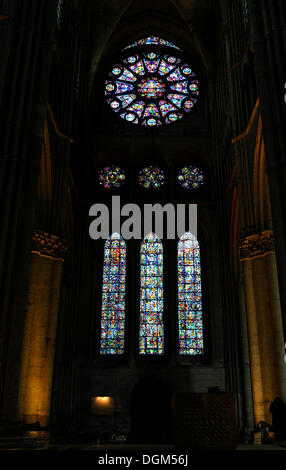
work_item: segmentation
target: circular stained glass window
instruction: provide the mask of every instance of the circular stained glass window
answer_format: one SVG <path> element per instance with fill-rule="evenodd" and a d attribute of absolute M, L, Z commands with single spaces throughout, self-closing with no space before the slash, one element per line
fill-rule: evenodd
<path fill-rule="evenodd" d="M 177 178 L 179 183 L 183 188 L 190 189 L 197 189 L 202 185 L 204 184 L 205 180 L 204 175 L 201 169 L 198 168 L 193 166 L 189 166 L 183 168 L 179 170 Z"/>
<path fill-rule="evenodd" d="M 147 189 L 154 189 L 158 188 L 164 184 L 165 182 L 165 176 L 164 171 L 159 168 L 152 166 L 151 166 L 143 168 L 144 169 L 140 170 L 138 179 L 140 185 Z"/>
<path fill-rule="evenodd" d="M 199 92 L 199 82 L 190 64 L 185 61 L 179 48 L 166 41 L 156 37 L 150 37 L 132 44 L 124 49 L 122 60 L 113 66 L 105 82 L 105 94 L 107 102 L 113 111 L 124 120 L 133 124 L 137 124 L 149 127 L 155 127 L 164 124 L 171 124 L 181 119 L 192 110 L 198 100 Z"/>
<path fill-rule="evenodd" d="M 99 180 L 100 184 L 104 186 L 107 189 L 118 188 L 125 182 L 126 178 L 125 171 L 120 168 L 116 166 L 109 166 L 111 167 L 106 167 L 101 170 L 99 176 Z"/>

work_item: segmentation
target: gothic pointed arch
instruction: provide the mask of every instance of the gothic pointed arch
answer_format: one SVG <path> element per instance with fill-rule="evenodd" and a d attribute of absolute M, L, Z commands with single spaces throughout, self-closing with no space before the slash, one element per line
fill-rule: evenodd
<path fill-rule="evenodd" d="M 140 264 L 140 316 L 139 339 L 139 354 L 146 355 L 160 355 L 164 354 L 164 344 L 163 293 L 163 245 L 161 240 L 153 233 L 146 235 L 141 245 Z"/>
<path fill-rule="evenodd" d="M 179 355 L 200 355 L 204 353 L 203 333 L 202 310 L 201 272 L 200 255 L 200 246 L 196 237 L 191 232 L 187 232 L 181 236 L 178 245 L 178 250 L 177 254 L 178 262 L 178 318 L 179 340 Z"/>
<path fill-rule="evenodd" d="M 117 233 L 113 233 L 107 240 L 105 244 L 104 251 L 103 279 L 102 288 L 101 328 L 100 347 L 100 354 L 109 355 L 124 354 L 125 311 L 125 294 L 126 272 L 126 244 L 123 238 Z"/>

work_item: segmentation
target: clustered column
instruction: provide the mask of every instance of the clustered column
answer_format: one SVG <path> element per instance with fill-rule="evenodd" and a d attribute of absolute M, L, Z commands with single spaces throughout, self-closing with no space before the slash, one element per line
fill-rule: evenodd
<path fill-rule="evenodd" d="M 63 258 L 67 248 L 67 242 L 59 237 L 40 231 L 33 231 L 33 245 L 27 311 L 24 336 L 19 401 L 19 418 L 28 424 L 39 423 L 41 427 L 47 426 L 49 422 L 52 382 L 58 310 L 63 262 Z"/>
<path fill-rule="evenodd" d="M 269 412 L 269 407 L 272 400 L 278 395 L 285 400 L 286 372 L 284 360 L 284 346 L 282 321 L 275 252 L 273 234 L 271 230 L 267 230 L 260 233 L 246 237 L 240 244 L 240 255 L 243 268 L 245 284 L 245 293 L 247 309 L 248 332 L 250 356 L 255 422 L 263 421 L 271 422 L 271 416 Z"/>

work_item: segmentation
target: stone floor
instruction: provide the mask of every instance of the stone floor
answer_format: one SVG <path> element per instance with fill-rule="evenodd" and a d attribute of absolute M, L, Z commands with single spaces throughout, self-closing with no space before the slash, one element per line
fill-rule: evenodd
<path fill-rule="evenodd" d="M 286 451 L 286 447 L 277 445 L 273 445 L 265 444 L 257 445 L 251 444 L 249 445 L 239 444 L 236 449 L 236 450 L 247 451 Z"/>
<path fill-rule="evenodd" d="M 146 444 L 142 445 L 134 444 L 112 444 L 108 445 L 94 444 L 51 444 L 47 441 L 41 441 L 31 438 L 2 438 L 0 440 L 0 452 L 3 450 L 26 450 L 49 451 L 55 452 L 58 451 L 97 451 L 101 452 L 106 451 L 114 452 L 135 451 L 153 451 L 159 449 L 164 452 L 173 451 L 177 448 L 173 445 L 164 445 L 160 444 L 156 445 Z M 286 451 L 286 446 L 263 444 L 239 444 L 234 451 L 254 451 L 258 452 L 263 451 Z"/>

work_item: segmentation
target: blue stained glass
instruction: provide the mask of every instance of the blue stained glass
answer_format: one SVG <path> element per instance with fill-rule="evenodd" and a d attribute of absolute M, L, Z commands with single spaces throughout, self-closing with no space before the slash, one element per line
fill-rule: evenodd
<path fill-rule="evenodd" d="M 177 58 L 173 56 L 167 56 L 167 62 L 170 64 L 176 64 L 177 62 Z"/>
<path fill-rule="evenodd" d="M 181 66 L 181 70 L 185 76 L 186 75 L 189 78 L 194 76 L 194 74 L 191 68 L 186 64 L 185 64 Z"/>
<path fill-rule="evenodd" d="M 122 72 L 122 68 L 119 64 L 119 66 L 115 66 L 112 70 L 112 74 L 116 76 L 120 75 Z"/>
<path fill-rule="evenodd" d="M 183 81 L 185 82 L 180 82 L 173 84 L 170 86 L 171 90 L 178 91 L 176 92 L 182 93 L 189 94 L 188 81 Z"/>
<path fill-rule="evenodd" d="M 128 112 L 120 114 L 120 117 L 124 119 L 129 122 L 136 124 L 138 123 L 138 117 L 133 113 Z"/>
<path fill-rule="evenodd" d="M 167 96 L 170 101 L 177 106 L 180 107 L 182 106 L 182 102 L 185 98 L 185 96 L 184 95 L 174 94 L 168 94 Z"/>
<path fill-rule="evenodd" d="M 150 128 L 174 123 L 191 112 L 198 98 L 194 95 L 199 95 L 199 84 L 194 73 L 188 63 L 182 62 L 182 58 L 177 57 L 175 49 L 171 52 L 155 46 L 167 45 L 166 41 L 154 36 L 139 41 L 136 45 L 144 45 L 152 44 L 152 47 L 139 49 L 133 52 L 128 51 L 119 63 L 115 64 L 111 70 L 105 83 L 105 90 L 106 100 L 112 110 L 128 123 L 138 124 Z"/>
<path fill-rule="evenodd" d="M 163 82 L 159 79 L 155 77 L 153 78 L 147 78 L 141 81 L 138 86 L 138 91 L 142 97 L 148 98 L 148 99 L 161 97 L 165 91 L 165 86 Z"/>
<path fill-rule="evenodd" d="M 134 86 L 130 84 L 119 82 L 116 81 L 116 94 L 128 92 L 126 91 L 132 91 L 134 90 Z"/>
<path fill-rule="evenodd" d="M 190 112 L 197 100 L 193 98 L 190 99 L 185 101 L 184 104 L 184 108 L 185 112 Z"/>
<path fill-rule="evenodd" d="M 182 75 L 180 68 L 177 68 L 175 71 L 170 74 L 167 78 L 168 81 L 173 81 L 175 82 L 179 80 L 185 80 L 186 77 Z"/>
<path fill-rule="evenodd" d="M 190 232 L 186 232 L 180 239 L 178 246 L 178 312 L 179 334 L 179 355 L 200 355 L 204 353 L 203 336 L 202 310 L 201 289 L 201 277 L 200 254 L 200 249 L 198 241 Z"/>
<path fill-rule="evenodd" d="M 133 47 L 137 46 L 150 45 L 154 44 L 155 45 L 162 45 L 174 48 L 180 50 L 181 50 L 179 47 L 170 42 L 158 37 L 154 36 L 149 36 L 149 37 L 142 39 L 139 40 L 124 48 L 123 50 Z"/>
<path fill-rule="evenodd" d="M 199 93 L 198 85 L 198 81 L 196 80 L 194 80 L 189 86 L 189 90 L 194 94 L 198 95 Z"/>
<path fill-rule="evenodd" d="M 160 65 L 159 69 L 159 73 L 160 75 L 164 75 L 172 71 L 175 67 L 175 65 L 172 65 L 167 63 L 163 60 L 162 59 Z"/>
<path fill-rule="evenodd" d="M 102 169 L 99 176 L 99 180 L 100 184 L 104 186 L 107 189 L 118 188 L 124 183 L 126 178 L 125 171 L 118 167 L 114 165 L 110 167 L 106 167 Z M 108 251 L 105 256 L 110 253 Z"/>
<path fill-rule="evenodd" d="M 133 56 L 129 56 L 126 60 L 123 61 L 126 63 L 130 64 L 134 64 L 139 58 L 139 56 L 137 55 Z"/>
<path fill-rule="evenodd" d="M 159 119 L 151 118 L 147 118 L 149 119 L 145 119 L 142 121 L 142 125 L 144 126 L 153 127 L 155 126 L 162 125 L 161 121 Z"/>
<path fill-rule="evenodd" d="M 154 188 L 154 189 L 158 188 L 164 184 L 165 182 L 165 175 L 163 170 L 157 167 L 151 166 L 143 168 L 144 169 L 140 170 L 138 179 L 140 185 L 147 189 Z"/>
<path fill-rule="evenodd" d="M 112 82 L 108 81 L 106 81 L 105 84 L 105 94 L 109 94 L 113 92 L 114 92 L 115 88 L 115 86 Z"/>
<path fill-rule="evenodd" d="M 148 117 L 160 117 L 160 115 L 157 107 L 154 103 L 150 103 L 148 106 L 147 104 L 144 114 L 143 118 Z"/>
<path fill-rule="evenodd" d="M 175 112 L 177 113 L 171 113 L 166 117 L 165 122 L 168 124 L 176 121 L 182 118 L 183 116 L 183 114 L 179 113 Z"/>
<path fill-rule="evenodd" d="M 103 278 L 102 298 L 101 321 L 101 333 L 100 354 L 124 354 L 124 348 L 125 312 L 125 293 L 126 271 L 126 245 L 124 239 L 117 233 L 113 233 L 107 240 L 105 244 L 104 255 Z"/>
<path fill-rule="evenodd" d="M 116 100 L 108 99 L 107 101 L 110 105 L 112 109 L 116 112 L 118 112 L 118 109 L 119 111 L 121 105 L 120 104 L 118 100 Z"/>
<path fill-rule="evenodd" d="M 118 79 L 132 82 L 137 80 L 136 79 L 136 78 L 133 73 L 126 69 L 125 68 L 123 74 L 121 74 L 118 78 Z"/>
<path fill-rule="evenodd" d="M 164 335 L 163 312 L 163 248 L 161 240 L 155 234 L 151 233 L 145 237 L 141 245 L 141 268 L 140 305 L 140 319 L 139 342 L 139 354 L 147 355 L 150 354 L 160 355 L 164 353 Z"/>
<path fill-rule="evenodd" d="M 129 111 L 132 111 L 136 113 L 139 117 L 141 117 L 143 112 L 145 103 L 141 101 L 137 101 L 126 109 Z"/>
<path fill-rule="evenodd" d="M 139 75 L 145 75 L 145 70 L 144 65 L 142 60 L 139 61 L 139 62 L 135 64 L 130 66 L 129 68 L 134 72 Z"/>
<path fill-rule="evenodd" d="M 56 15 L 57 25 L 57 26 L 60 31 L 62 18 L 63 0 L 58 0 L 57 5 Z"/>
<path fill-rule="evenodd" d="M 177 109 L 172 104 L 162 100 L 162 101 L 159 102 L 160 109 L 163 116 L 164 116 L 168 113 L 172 111 L 176 111 Z"/>
<path fill-rule="evenodd" d="M 157 69 L 159 64 L 159 60 L 151 61 L 153 60 L 144 60 L 145 65 L 149 73 L 155 73 Z"/>
<path fill-rule="evenodd" d="M 122 103 L 122 106 L 123 108 L 127 106 L 133 102 L 136 98 L 136 95 L 130 94 L 132 95 L 118 95 L 118 99 L 120 99 Z"/>
<path fill-rule="evenodd" d="M 156 59 L 157 58 L 157 54 L 153 52 L 151 52 L 147 54 L 147 57 L 152 60 Z"/>
<path fill-rule="evenodd" d="M 202 185 L 203 185 L 205 181 L 204 174 L 202 170 L 196 167 L 190 166 L 186 167 L 184 167 L 179 170 L 177 177 L 178 181 L 182 187 L 189 189 L 197 189 Z"/>

